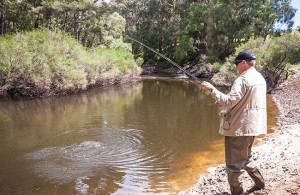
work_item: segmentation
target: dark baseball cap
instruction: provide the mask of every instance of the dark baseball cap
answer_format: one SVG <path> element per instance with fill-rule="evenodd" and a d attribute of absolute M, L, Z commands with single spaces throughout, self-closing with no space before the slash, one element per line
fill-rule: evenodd
<path fill-rule="evenodd" d="M 253 60 L 257 59 L 256 58 L 252 52 L 250 50 L 246 49 L 246 50 L 241 51 L 235 58 L 230 61 L 232 63 L 239 62 L 243 60 L 249 61 Z"/>

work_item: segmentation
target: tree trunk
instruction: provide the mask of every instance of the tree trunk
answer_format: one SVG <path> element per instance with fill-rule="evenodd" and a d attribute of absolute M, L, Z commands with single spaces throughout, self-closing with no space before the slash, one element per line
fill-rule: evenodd
<path fill-rule="evenodd" d="M 0 35 L 6 34 L 5 33 L 5 5 L 4 7 L 5 0 L 0 0 Z"/>

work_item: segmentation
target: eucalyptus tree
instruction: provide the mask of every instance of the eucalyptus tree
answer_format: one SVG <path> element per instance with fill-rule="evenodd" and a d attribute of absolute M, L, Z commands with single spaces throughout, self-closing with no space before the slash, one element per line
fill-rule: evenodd
<path fill-rule="evenodd" d="M 105 20 L 111 13 L 109 8 L 106 4 L 98 3 L 90 0 L 78 1 L 64 0 L 62 1 L 43 1 L 40 7 L 36 7 L 34 11 L 37 16 L 38 20 L 38 26 L 43 26 L 52 29 L 58 29 L 66 31 L 73 35 L 80 41 L 84 43 L 85 45 L 90 46 L 102 44 L 103 37 L 103 33 L 101 29 L 102 20 Z"/>
<path fill-rule="evenodd" d="M 292 19 L 295 13 L 295 9 L 292 8 L 290 0 L 266 0 L 262 1 L 250 0 L 249 1 L 235 0 L 230 1 L 226 0 L 211 0 L 209 1 L 195 2 L 189 7 L 187 16 L 183 20 L 178 35 L 178 45 L 176 49 L 177 56 L 179 60 L 183 60 L 192 55 L 196 55 L 207 54 L 210 58 L 223 60 L 228 56 L 233 53 L 235 48 L 241 44 L 246 42 L 251 38 L 261 36 L 265 37 L 269 34 L 273 33 L 277 30 L 275 24 L 285 24 L 289 30 L 292 26 Z"/>
<path fill-rule="evenodd" d="M 32 23 L 32 16 L 30 13 L 32 6 L 28 1 L 20 0 L 16 2 L 12 0 L 2 0 L 0 5 L 1 7 L 1 14 L 0 18 L 1 22 L 0 21 L 1 27 L 1 34 L 5 34 L 7 32 L 12 32 L 31 29 Z"/>
<path fill-rule="evenodd" d="M 5 33 L 6 29 L 5 31 L 5 19 L 6 21 L 5 16 L 6 18 L 5 9 L 5 5 L 4 7 L 5 0 L 1 0 L 3 1 L 0 1 L 0 35 Z"/>
<path fill-rule="evenodd" d="M 181 15 L 184 11 L 182 9 L 187 0 L 131 0 L 125 1 L 119 0 L 115 0 L 111 2 L 113 2 L 120 5 L 119 10 L 121 14 L 126 20 L 126 35 L 132 36 L 136 38 L 155 49 L 167 55 L 174 55 L 174 49 L 177 43 L 177 36 L 176 34 L 178 31 L 182 17 Z M 138 55 L 142 55 L 146 60 L 154 57 L 154 54 L 134 43 L 133 44 L 133 51 Z"/>
<path fill-rule="evenodd" d="M 0 13 L 1 34 L 8 32 L 14 32 L 31 30 L 36 28 L 45 27 L 54 30 L 63 30 L 74 36 L 78 40 L 87 46 L 102 46 L 106 47 L 111 45 L 113 42 L 122 40 L 122 33 L 125 28 L 125 20 L 117 13 L 113 13 L 117 10 L 112 5 L 103 1 L 89 0 L 20 0 L 16 1 L 12 0 L 3 0 L 0 5 L 1 15 Z"/>
<path fill-rule="evenodd" d="M 275 24 L 281 24 L 286 25 L 287 29 L 291 29 L 295 9 L 292 8 L 290 0 L 266 0 L 262 1 L 252 0 L 247 1 L 241 0 L 143 0 L 111 0 L 117 7 L 118 12 L 126 19 L 126 26 L 125 30 L 126 34 L 133 36 L 151 47 L 180 62 L 187 62 L 199 58 L 203 54 L 213 61 L 223 60 L 228 56 L 233 53 L 236 47 L 253 37 L 266 36 L 277 31 Z M 134 52 L 138 55 L 142 55 L 146 60 L 154 57 L 154 54 L 138 45 L 133 44 Z"/>
<path fill-rule="evenodd" d="M 197 59 L 203 54 L 214 60 L 223 60 L 234 52 L 234 48 L 253 37 L 264 36 L 277 31 L 275 24 L 286 25 L 287 30 L 291 28 L 295 10 L 291 5 L 290 0 L 266 0 L 262 1 L 252 0 L 247 1 L 241 0 L 130 0 L 111 0 L 109 4 L 102 0 L 1 0 L 0 5 L 0 33 L 23 31 L 41 27 L 64 30 L 71 34 L 87 46 L 108 46 L 117 40 L 121 40 L 123 31 L 127 34 L 136 38 L 153 48 L 172 58 L 182 62 Z M 146 59 L 153 58 L 154 54 L 137 45 L 133 45 L 133 51 Z"/>
<path fill-rule="evenodd" d="M 295 15 L 296 9 L 292 7 L 291 2 L 291 0 L 265 0 L 263 4 L 253 0 L 251 4 L 255 9 L 252 10 L 251 13 L 253 15 L 252 22 L 253 31 L 255 35 L 262 36 L 266 39 L 267 36 L 275 32 L 279 32 L 285 30 L 285 29 L 290 30 L 293 26 L 294 23 L 292 19 Z"/>

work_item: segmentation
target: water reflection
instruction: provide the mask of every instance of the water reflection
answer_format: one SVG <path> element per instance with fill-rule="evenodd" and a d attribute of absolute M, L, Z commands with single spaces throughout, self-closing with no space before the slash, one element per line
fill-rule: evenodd
<path fill-rule="evenodd" d="M 102 191 L 112 192 L 118 189 L 125 173 L 112 166 L 112 162 L 122 162 L 126 157 L 121 155 L 133 149 L 137 150 L 135 141 L 139 131 L 128 129 L 123 129 L 118 124 L 122 123 L 123 117 L 122 109 L 133 102 L 138 99 L 141 91 L 142 84 L 126 88 L 118 88 L 104 91 L 100 90 L 75 96 L 34 100 L 14 101 L 4 101 L 0 102 L 0 120 L 1 166 L 0 170 L 1 180 L 1 193 L 10 192 L 23 192 L 34 193 L 36 186 L 42 186 L 39 192 L 56 192 L 58 191 L 62 193 L 82 189 L 78 187 L 75 188 L 73 183 L 79 184 L 83 181 L 92 180 L 102 178 L 98 188 Z M 114 159 L 118 154 L 122 159 Z M 97 183 L 101 180 L 91 182 Z M 40 181 L 40 178 L 45 179 Z"/>
<path fill-rule="evenodd" d="M 0 101 L 0 194 L 23 193 L 32 194 L 36 193 L 57 194 L 130 194 L 153 193 L 174 193 L 192 185 L 197 181 L 200 172 L 212 165 L 223 163 L 223 144 L 222 137 L 217 133 L 219 124 L 218 111 L 209 95 L 202 92 L 196 85 L 174 80 L 145 80 L 133 86 L 101 90 L 93 90 L 79 95 L 32 100 L 12 101 Z"/>

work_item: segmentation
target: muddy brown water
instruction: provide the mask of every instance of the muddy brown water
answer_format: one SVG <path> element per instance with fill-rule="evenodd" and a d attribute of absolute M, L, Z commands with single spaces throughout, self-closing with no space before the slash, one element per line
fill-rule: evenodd
<path fill-rule="evenodd" d="M 213 103 L 213 99 L 193 84 L 171 79 L 146 79 L 133 86 L 127 87 L 116 87 L 108 89 L 96 89 L 80 94 L 71 96 L 29 100 L 11 101 L 0 101 L 0 194 L 155 194 L 172 194 L 190 187 L 197 182 L 199 175 L 205 173 L 207 168 L 224 162 L 223 145 L 223 137 L 218 134 L 219 119 L 218 114 L 218 109 Z M 274 121 L 269 121 L 269 126 L 274 125 L 277 111 L 274 103 L 269 96 L 268 101 L 269 114 Z"/>

